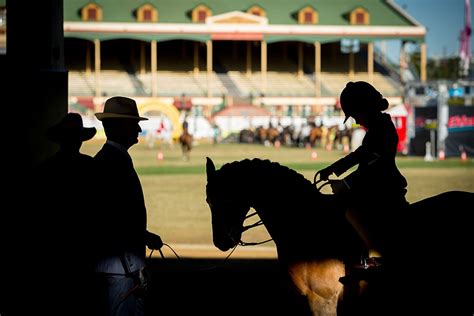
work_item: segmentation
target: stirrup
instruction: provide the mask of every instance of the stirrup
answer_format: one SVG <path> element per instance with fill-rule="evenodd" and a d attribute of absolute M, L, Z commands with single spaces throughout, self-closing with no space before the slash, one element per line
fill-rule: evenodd
<path fill-rule="evenodd" d="M 360 264 L 356 264 L 351 267 L 353 269 L 360 270 L 360 269 L 364 270 L 371 269 L 378 269 L 382 267 L 383 265 L 383 258 L 381 257 L 371 257 L 369 258 L 364 258 Z"/>
<path fill-rule="evenodd" d="M 343 277 L 339 278 L 339 282 L 345 285 L 349 284 L 363 280 L 369 281 L 369 280 L 377 277 L 383 266 L 383 257 L 371 257 L 364 259 L 362 263 L 351 266 L 350 273 Z"/>

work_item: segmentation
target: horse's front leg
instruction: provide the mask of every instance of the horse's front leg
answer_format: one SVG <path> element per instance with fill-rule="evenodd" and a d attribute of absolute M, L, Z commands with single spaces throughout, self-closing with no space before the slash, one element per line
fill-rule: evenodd
<path fill-rule="evenodd" d="M 339 278 L 344 276 L 344 265 L 341 261 L 334 259 L 325 259 L 327 260 L 307 261 L 294 263 L 289 266 L 289 270 L 290 276 L 295 286 L 301 294 L 307 298 L 308 305 L 311 311 L 313 316 L 326 316 L 337 315 L 337 306 L 339 301 L 342 297 L 343 289 L 343 285 L 339 282 Z"/>

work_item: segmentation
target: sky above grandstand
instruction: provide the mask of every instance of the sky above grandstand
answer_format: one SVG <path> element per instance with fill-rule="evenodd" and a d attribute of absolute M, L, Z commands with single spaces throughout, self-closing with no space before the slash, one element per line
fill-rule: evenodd
<path fill-rule="evenodd" d="M 465 21 L 464 16 L 464 6 L 465 0 L 394 0 L 395 3 L 406 11 L 411 16 L 428 29 L 426 38 L 427 48 L 427 53 L 429 58 L 435 58 L 451 56 L 456 56 L 459 54 L 460 42 L 460 33 L 464 26 Z M 391 60 L 398 63 L 400 44 L 392 40 L 387 46 L 387 52 Z M 474 16 L 473 11 L 474 1 L 471 0 L 471 17 Z M 471 35 L 471 53 L 472 55 L 474 41 Z"/>

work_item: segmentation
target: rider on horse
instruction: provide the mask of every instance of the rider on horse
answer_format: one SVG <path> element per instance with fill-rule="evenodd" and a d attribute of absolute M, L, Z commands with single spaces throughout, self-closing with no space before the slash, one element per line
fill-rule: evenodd
<path fill-rule="evenodd" d="M 389 114 L 381 113 L 388 108 L 388 101 L 373 86 L 366 82 L 359 81 L 357 82 L 349 82 L 343 90 L 340 97 L 341 106 L 346 116 L 346 120 L 350 117 L 354 118 L 356 122 L 366 128 L 367 132 L 360 147 L 351 153 L 319 172 L 321 180 L 327 180 L 332 173 L 339 176 L 352 167 L 358 165 L 357 169 L 342 180 L 330 180 L 331 188 L 345 208 L 345 216 L 355 229 L 366 244 L 369 251 L 369 260 L 359 267 L 364 269 L 380 267 L 381 258 L 386 248 L 386 231 L 388 218 L 408 204 L 405 198 L 407 182 L 396 166 L 395 159 L 398 140 L 398 136 Z"/>

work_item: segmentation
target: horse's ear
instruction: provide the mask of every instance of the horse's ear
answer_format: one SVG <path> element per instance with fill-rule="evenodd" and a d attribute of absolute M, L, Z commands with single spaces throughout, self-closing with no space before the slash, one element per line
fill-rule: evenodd
<path fill-rule="evenodd" d="M 212 160 L 208 157 L 206 157 L 206 168 L 207 176 L 208 178 L 212 176 L 215 172 L 216 171 L 215 166 Z"/>

